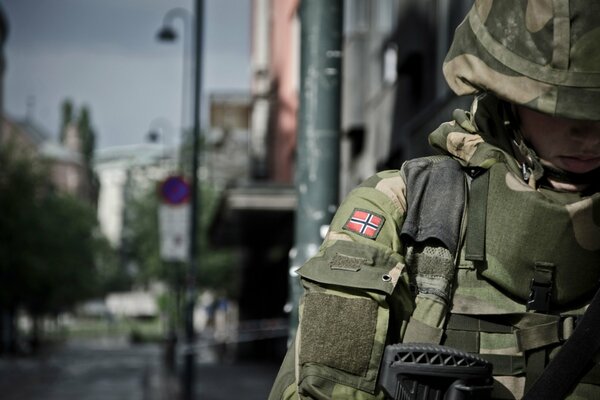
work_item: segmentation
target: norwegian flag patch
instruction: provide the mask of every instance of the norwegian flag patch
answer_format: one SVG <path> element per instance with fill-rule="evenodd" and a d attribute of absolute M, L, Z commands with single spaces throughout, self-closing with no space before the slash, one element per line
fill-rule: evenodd
<path fill-rule="evenodd" d="M 353 232 L 370 239 L 376 239 L 385 221 L 384 217 L 373 212 L 360 209 L 354 209 L 351 216 L 344 225 L 343 229 Z"/>

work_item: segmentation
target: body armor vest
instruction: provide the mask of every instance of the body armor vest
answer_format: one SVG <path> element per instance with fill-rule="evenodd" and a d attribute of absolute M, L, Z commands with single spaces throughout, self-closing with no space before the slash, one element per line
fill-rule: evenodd
<path fill-rule="evenodd" d="M 494 374 L 513 379 L 495 387 L 493 398 L 514 398 L 536 379 L 543 370 L 550 352 L 570 336 L 579 316 L 597 288 L 600 277 L 600 193 L 587 197 L 572 193 L 559 193 L 546 189 L 534 190 L 508 169 L 506 164 L 499 162 L 472 175 L 469 193 L 466 229 L 466 244 L 462 246 L 455 271 L 439 271 L 437 276 L 432 275 L 427 262 L 423 267 L 419 258 L 414 258 L 415 265 L 409 265 L 411 258 L 407 253 L 407 265 L 419 287 L 416 306 L 402 341 L 421 341 L 440 343 L 466 351 L 479 354 L 494 364 Z M 455 280 L 456 286 L 447 288 L 453 292 L 447 296 L 432 296 L 429 287 L 441 287 L 449 280 Z M 580 382 L 584 384 L 600 385 L 600 367 L 594 367 Z M 541 285 L 546 302 L 545 309 L 539 311 L 537 303 L 531 310 L 528 305 L 540 297 L 536 285 Z M 445 184 L 456 189 L 465 179 L 456 179 Z M 411 207 L 423 207 L 409 203 L 409 215 Z"/>
<path fill-rule="evenodd" d="M 557 307 L 580 300 L 586 300 L 598 287 L 600 279 L 600 192 L 586 198 L 575 194 L 536 191 L 510 172 L 505 163 L 496 163 L 489 169 L 489 188 L 486 198 L 487 208 L 485 222 L 485 261 L 479 264 L 481 275 L 513 296 L 523 301 L 531 300 L 531 281 L 542 280 L 552 286 L 550 302 Z M 539 271 L 544 271 L 538 280 Z"/>

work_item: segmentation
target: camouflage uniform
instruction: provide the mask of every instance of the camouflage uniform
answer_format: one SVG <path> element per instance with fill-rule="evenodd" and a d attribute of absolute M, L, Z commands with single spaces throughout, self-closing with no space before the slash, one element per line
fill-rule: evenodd
<path fill-rule="evenodd" d="M 548 114 L 577 119 L 600 120 L 600 24 L 600 2 L 551 0 L 480 0 L 475 5 L 457 32 L 444 66 L 445 77 L 456 94 L 478 94 L 470 111 L 455 110 L 452 121 L 444 124 L 429 136 L 430 144 L 444 155 L 409 161 L 398 171 L 380 172 L 352 191 L 338 209 L 320 251 L 299 270 L 305 292 L 300 305 L 300 323 L 295 342 L 288 352 L 269 399 L 367 399 L 384 398 L 376 384 L 384 345 L 401 341 L 439 343 L 480 355 L 494 363 L 494 398 L 520 398 L 571 333 L 600 281 L 600 196 L 597 179 L 585 192 L 558 192 L 545 184 L 545 170 L 521 136 L 510 104 L 520 104 Z M 594 366 L 580 382 L 569 398 L 600 398 L 600 366 Z"/>

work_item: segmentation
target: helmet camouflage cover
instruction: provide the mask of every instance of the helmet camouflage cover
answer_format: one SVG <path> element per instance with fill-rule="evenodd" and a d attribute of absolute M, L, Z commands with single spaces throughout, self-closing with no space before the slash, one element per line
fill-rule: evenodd
<path fill-rule="evenodd" d="M 600 120 L 600 1 L 580 0 L 477 0 L 461 25 L 457 28 L 453 42 L 444 63 L 443 72 L 452 90 L 459 95 L 490 92 L 512 103 L 520 104 L 547 114 L 568 118 L 591 120 Z"/>

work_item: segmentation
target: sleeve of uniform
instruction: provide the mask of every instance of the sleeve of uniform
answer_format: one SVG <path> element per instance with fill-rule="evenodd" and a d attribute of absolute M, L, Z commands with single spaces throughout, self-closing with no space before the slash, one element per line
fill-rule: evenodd
<path fill-rule="evenodd" d="M 376 385 L 381 358 L 386 344 L 399 341 L 414 306 L 408 286 L 408 278 L 404 269 L 403 248 L 399 236 L 406 209 L 405 179 L 399 171 L 386 171 L 377 174 L 352 191 L 340 206 L 333 219 L 327 236 L 318 253 L 298 270 L 305 290 L 299 308 L 300 321 L 294 345 L 290 348 L 272 390 L 270 399 L 367 399 L 384 398 Z"/>

